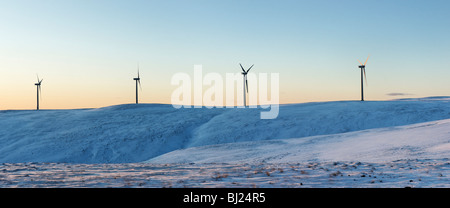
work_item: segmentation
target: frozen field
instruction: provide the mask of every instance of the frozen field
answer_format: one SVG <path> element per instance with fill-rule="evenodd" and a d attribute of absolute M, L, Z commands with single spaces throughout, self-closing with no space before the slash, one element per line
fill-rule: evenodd
<path fill-rule="evenodd" d="M 449 187 L 450 160 L 450 97 L 432 97 L 428 98 L 385 101 L 343 101 L 281 105 L 279 118 L 272 120 L 259 120 L 259 114 L 265 109 L 174 109 L 171 105 L 153 104 L 128 104 L 95 109 L 27 111 L 23 110 L 0 111 L 0 187 Z"/>
<path fill-rule="evenodd" d="M 216 163 L 202 164 L 177 163 L 163 164 L 131 163 L 113 164 L 79 164 L 57 163 L 24 163 L 4 164 L 0 165 L 0 187 L 83 187 L 102 188 L 106 187 L 129 188 L 158 188 L 162 187 L 169 188 L 203 187 L 268 188 L 296 188 L 359 187 L 431 187 L 436 188 L 443 187 L 450 188 L 450 162 L 447 158 L 439 160 L 402 160 L 383 163 L 349 162 L 321 162 L 285 163 L 220 164 Z"/>

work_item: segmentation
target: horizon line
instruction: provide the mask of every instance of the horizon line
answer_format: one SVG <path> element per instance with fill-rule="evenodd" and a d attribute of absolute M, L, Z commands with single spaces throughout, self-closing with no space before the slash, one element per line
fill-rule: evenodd
<path fill-rule="evenodd" d="M 450 95 L 443 95 L 441 96 L 435 96 L 417 97 L 413 97 L 393 99 L 373 100 L 366 100 L 362 101 L 358 99 L 352 100 L 339 100 L 317 101 L 295 102 L 290 102 L 274 104 L 265 104 L 269 106 L 272 105 L 291 105 L 298 104 L 315 103 L 338 102 L 347 101 L 352 102 L 356 101 L 357 102 L 362 102 L 385 101 L 399 101 L 411 99 L 416 99 L 445 98 L 449 98 L 450 100 Z M 34 109 L 0 109 L 0 111 L 29 111 L 52 110 L 82 110 L 97 109 L 115 106 L 126 105 L 173 105 L 179 105 L 183 107 L 185 105 L 181 104 L 161 103 L 141 103 L 137 104 L 132 102 L 129 103 L 115 104 L 98 107 L 91 107 L 69 108 L 41 108 L 38 110 Z M 190 108 L 209 108 L 207 109 L 216 108 L 240 108 L 244 109 L 243 105 L 224 106 L 220 107 L 204 105 L 201 105 L 201 107 L 197 107 L 200 105 L 190 105 Z M 249 106 L 256 106 L 254 105 L 250 105 L 245 108 L 251 107 Z M 263 105 L 255 105 L 258 107 Z"/>

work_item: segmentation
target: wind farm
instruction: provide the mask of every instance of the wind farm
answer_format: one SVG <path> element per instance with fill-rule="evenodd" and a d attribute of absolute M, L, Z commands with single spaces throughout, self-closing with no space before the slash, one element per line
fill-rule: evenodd
<path fill-rule="evenodd" d="M 0 188 L 105 188 L 109 187 L 128 188 L 372 188 L 450 188 L 450 87 L 449 30 L 450 1 L 413 1 L 406 3 L 398 1 L 290 1 L 280 2 L 265 0 L 257 3 L 249 1 L 103 1 L 71 0 L 54 2 L 25 0 L 3 2 L 0 8 L 2 30 L 0 60 Z"/>
<path fill-rule="evenodd" d="M 429 97 L 429 98 L 381 101 L 351 101 L 322 102 L 281 105 L 278 119 L 260 120 L 259 109 L 247 108 L 185 108 L 175 109 L 169 104 L 124 104 L 95 109 L 51 110 L 40 111 L 38 117 L 34 111 L 1 111 L 0 150 L 1 173 L 0 187 L 84 187 L 93 188 L 116 187 L 146 187 L 150 188 L 173 187 L 235 187 L 248 188 L 253 187 L 276 188 L 289 187 L 293 188 L 312 187 L 448 187 L 449 152 L 450 97 Z M 218 181 L 217 175 L 229 175 Z M 293 176 L 309 176 L 299 178 Z"/>

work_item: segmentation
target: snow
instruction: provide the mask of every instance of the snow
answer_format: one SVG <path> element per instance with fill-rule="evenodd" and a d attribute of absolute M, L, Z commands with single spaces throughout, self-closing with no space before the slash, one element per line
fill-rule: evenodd
<path fill-rule="evenodd" d="M 450 97 L 430 97 L 385 101 L 339 101 L 280 105 L 279 118 L 271 120 L 260 120 L 260 113 L 268 109 L 216 108 L 204 108 L 176 109 L 166 104 L 127 104 L 94 109 L 58 110 L 12 110 L 0 111 L 0 164 L 0 187 L 406 187 L 449 187 L 450 130 Z"/>
<path fill-rule="evenodd" d="M 0 162 L 58 162 L 81 163 L 110 163 L 139 162 L 178 148 L 188 141 L 189 129 L 202 124 L 220 112 L 206 111 L 200 115 L 193 109 L 186 109 L 181 112 L 170 105 L 157 105 L 153 104 L 131 105 L 127 104 L 96 109 L 70 110 L 14 111 L 1 111 L 0 116 Z"/>
<path fill-rule="evenodd" d="M 450 183 L 450 160 L 445 159 L 437 160 L 401 160 L 383 163 L 347 162 L 319 162 L 297 163 L 254 163 L 246 164 L 208 163 L 191 164 L 187 163 L 175 163 L 163 164 L 143 163 L 95 164 L 51 163 L 8 163 L 0 164 L 0 187 L 22 188 L 27 187 L 48 187 L 52 188 L 69 187 L 84 187 L 101 188 L 105 187 L 128 188 L 152 188 L 156 187 L 177 188 L 191 187 L 208 188 L 222 187 L 229 188 L 253 188 L 291 188 L 366 187 L 432 187 L 437 188 L 444 187 L 448 188 Z"/>
<path fill-rule="evenodd" d="M 450 119 L 396 127 L 380 128 L 346 133 L 300 138 L 232 143 L 196 147 L 173 151 L 169 153 L 159 156 L 148 161 L 152 163 L 219 163 L 225 161 L 229 163 L 286 163 L 309 162 L 353 161 L 379 163 L 405 159 L 433 159 L 450 158 Z"/>

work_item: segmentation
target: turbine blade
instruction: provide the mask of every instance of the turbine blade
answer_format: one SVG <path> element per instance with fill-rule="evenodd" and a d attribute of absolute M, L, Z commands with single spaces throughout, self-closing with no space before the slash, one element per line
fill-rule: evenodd
<path fill-rule="evenodd" d="M 141 83 L 139 79 L 138 82 L 138 84 L 140 88 L 141 92 L 142 90 Z"/>
<path fill-rule="evenodd" d="M 368 85 L 366 75 L 365 66 L 363 69 L 364 79 L 365 77 L 366 87 Z"/>
<path fill-rule="evenodd" d="M 363 65 L 359 60 L 360 59 L 357 59 L 360 64 Z"/>
<path fill-rule="evenodd" d="M 365 66 L 370 56 L 370 54 L 369 54 L 364 64 Z"/>
<path fill-rule="evenodd" d="M 43 79 L 42 79 L 37 83 L 40 85 L 42 83 Z"/>
<path fill-rule="evenodd" d="M 246 72 L 241 64 L 239 64 L 241 68 L 244 73 Z"/>
<path fill-rule="evenodd" d="M 37 73 L 37 80 L 39 83 L 39 78 Z"/>
<path fill-rule="evenodd" d="M 41 85 L 38 85 L 39 93 L 39 98 L 37 99 L 42 100 L 42 96 Z"/>
<path fill-rule="evenodd" d="M 139 61 L 137 65 L 138 73 L 138 78 L 140 78 L 139 67 Z"/>
<path fill-rule="evenodd" d="M 247 71 L 247 74 L 250 70 L 254 65 L 255 64 L 253 64 Z"/>
<path fill-rule="evenodd" d="M 245 81 L 246 81 L 246 88 L 248 94 L 248 86 L 247 77 Z"/>

